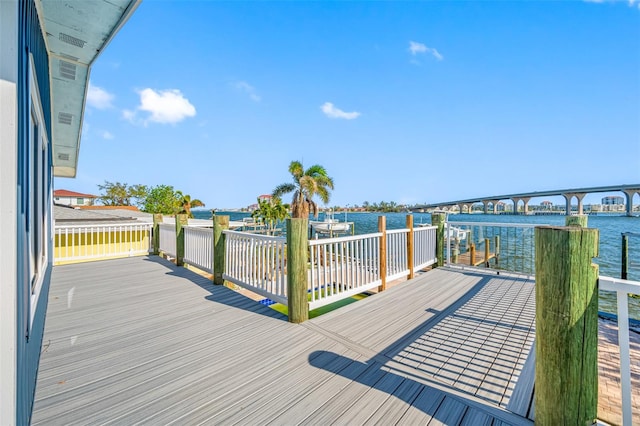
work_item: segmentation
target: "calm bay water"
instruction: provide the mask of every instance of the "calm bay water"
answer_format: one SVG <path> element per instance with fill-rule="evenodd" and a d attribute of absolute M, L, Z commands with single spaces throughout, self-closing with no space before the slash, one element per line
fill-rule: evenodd
<path fill-rule="evenodd" d="M 600 266 L 600 274 L 612 277 L 620 277 L 621 269 L 621 233 L 626 232 L 640 232 L 640 217 L 634 217 L 604 215 L 597 215 L 588 217 L 588 227 L 600 229 L 600 239 L 599 256 L 593 260 Z M 502 215 L 466 214 L 449 215 L 449 221 L 505 223 L 542 224 L 561 226 L 565 224 L 565 216 Z M 379 213 L 347 213 L 346 220 L 355 224 L 355 234 L 363 234 L 376 232 Z M 630 237 L 629 242 L 629 258 L 632 266 L 629 270 L 629 279 L 640 282 L 640 237 Z M 406 213 L 386 213 L 387 229 L 400 229 L 405 227 Z M 600 300 L 600 310 L 615 313 L 615 296 L 601 291 Z M 414 213 L 414 224 L 430 223 L 431 217 L 429 213 Z M 630 316 L 640 320 L 640 300 L 634 299 L 630 307 Z M 251 215 L 244 212 L 217 212 L 217 214 L 229 215 L 231 220 L 240 220 Z M 208 219 L 211 215 L 209 211 L 194 211 L 194 215 L 198 218 Z M 337 213 L 334 218 L 344 221 L 346 216 L 341 213 Z M 322 213 L 319 219 L 324 219 Z"/>

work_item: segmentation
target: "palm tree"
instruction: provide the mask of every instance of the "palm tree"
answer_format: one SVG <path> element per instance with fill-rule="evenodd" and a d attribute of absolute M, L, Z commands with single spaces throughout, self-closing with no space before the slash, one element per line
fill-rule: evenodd
<path fill-rule="evenodd" d="M 258 198 L 258 208 L 252 212 L 251 217 L 259 219 L 266 224 L 268 233 L 273 234 L 275 230 L 277 223 L 286 219 L 289 215 L 288 208 L 289 210 L 289 205 L 283 204 L 279 198 L 273 197 L 270 201 Z"/>
<path fill-rule="evenodd" d="M 292 161 L 289 166 L 289 171 L 293 178 L 294 183 L 288 183 L 282 184 L 276 187 L 273 192 L 273 197 L 278 198 L 285 194 L 294 191 L 293 198 L 291 205 L 293 218 L 308 218 L 310 212 L 317 216 L 318 212 L 318 208 L 313 198 L 316 194 L 325 204 L 329 202 L 330 195 L 329 190 L 334 188 L 333 179 L 328 176 L 325 167 L 318 165 L 314 165 L 305 170 L 302 164 L 297 161 Z"/>
<path fill-rule="evenodd" d="M 190 195 L 184 194 L 180 191 L 175 191 L 179 202 L 180 214 L 187 214 L 190 219 L 194 217 L 190 209 L 197 207 L 203 207 L 206 205 L 198 199 L 192 199 Z"/>

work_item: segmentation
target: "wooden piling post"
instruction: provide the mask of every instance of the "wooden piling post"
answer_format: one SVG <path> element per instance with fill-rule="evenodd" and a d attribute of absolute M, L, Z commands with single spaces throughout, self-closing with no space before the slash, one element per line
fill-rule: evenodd
<path fill-rule="evenodd" d="M 445 236 L 445 229 L 446 213 L 431 213 L 431 223 L 433 226 L 437 226 L 436 235 L 436 247 L 437 267 L 440 267 L 444 265 L 444 258 Z"/>
<path fill-rule="evenodd" d="M 628 255 L 628 234 L 624 233 L 622 235 L 622 240 L 621 263 L 621 278 L 626 280 L 628 277 L 628 268 L 629 264 Z"/>
<path fill-rule="evenodd" d="M 456 237 L 454 246 L 452 249 L 452 263 L 454 264 L 458 263 L 458 259 L 460 250 L 460 240 L 457 238 Z"/>
<path fill-rule="evenodd" d="M 308 303 L 307 292 L 308 286 L 307 265 L 308 261 L 307 257 L 308 253 L 308 219 L 298 218 L 291 218 L 286 221 L 287 231 L 287 291 L 288 313 L 288 321 L 294 323 L 300 323 L 308 320 Z"/>
<path fill-rule="evenodd" d="M 378 232 L 382 233 L 380 240 L 379 253 L 380 275 L 381 283 L 378 288 L 379 293 L 386 290 L 386 277 L 387 273 L 386 252 L 387 241 L 386 236 L 386 216 L 378 216 Z"/>
<path fill-rule="evenodd" d="M 153 214 L 152 247 L 152 254 L 157 255 L 160 253 L 160 233 L 159 224 L 163 222 L 163 214 Z"/>
<path fill-rule="evenodd" d="M 536 307 L 535 421 L 541 425 L 557 425 L 564 424 L 589 425 L 594 423 L 597 415 L 598 372 L 597 360 L 598 332 L 598 293 L 597 284 L 599 267 L 591 262 L 598 254 L 598 230 L 573 226 L 569 227 L 539 227 L 535 228 Z"/>
<path fill-rule="evenodd" d="M 410 279 L 414 278 L 415 274 L 414 267 L 414 230 L 413 215 L 406 215 L 406 227 L 409 229 L 407 237 L 407 267 L 409 271 L 407 278 Z"/>
<path fill-rule="evenodd" d="M 565 225 L 568 226 L 576 226 L 586 228 L 587 226 L 588 220 L 588 216 L 586 215 L 573 215 L 571 216 L 566 216 L 565 221 Z"/>
<path fill-rule="evenodd" d="M 485 238 L 484 241 L 485 242 L 484 259 L 485 267 L 489 267 L 490 249 L 490 242 L 489 238 Z"/>
<path fill-rule="evenodd" d="M 213 254 L 214 258 L 213 266 L 214 276 L 214 284 L 220 285 L 224 284 L 223 273 L 225 272 L 226 238 L 223 231 L 229 229 L 229 223 L 230 217 L 223 215 L 224 216 L 214 215 L 213 220 L 214 226 L 213 230 L 214 246 Z"/>
<path fill-rule="evenodd" d="M 471 243 L 470 248 L 470 266 L 475 266 L 476 248 L 474 243 Z"/>
<path fill-rule="evenodd" d="M 501 236 L 497 235 L 495 237 L 495 249 L 494 247 L 495 253 L 495 262 L 496 268 L 499 264 L 500 246 L 500 237 Z"/>
<path fill-rule="evenodd" d="M 184 266 L 184 226 L 188 226 L 188 216 L 185 214 L 178 214 L 175 216 L 176 238 L 176 266 Z"/>

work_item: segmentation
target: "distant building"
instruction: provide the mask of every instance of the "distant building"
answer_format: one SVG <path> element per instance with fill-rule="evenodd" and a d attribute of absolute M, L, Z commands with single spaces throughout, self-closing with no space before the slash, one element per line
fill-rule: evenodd
<path fill-rule="evenodd" d="M 265 194 L 258 196 L 258 200 L 263 201 L 271 201 L 272 199 L 272 195 Z"/>
<path fill-rule="evenodd" d="M 54 204 L 73 206 L 89 206 L 93 205 L 95 201 L 98 197 L 94 195 L 89 194 L 85 194 L 66 190 L 63 189 L 59 190 L 54 190 Z"/>
<path fill-rule="evenodd" d="M 603 197 L 601 201 L 603 206 L 604 205 L 624 205 L 625 201 L 623 197 L 621 196 L 606 196 L 608 197 Z"/>
<path fill-rule="evenodd" d="M 541 207 L 546 210 L 550 210 L 553 208 L 553 204 L 551 201 L 545 200 L 540 203 Z"/>

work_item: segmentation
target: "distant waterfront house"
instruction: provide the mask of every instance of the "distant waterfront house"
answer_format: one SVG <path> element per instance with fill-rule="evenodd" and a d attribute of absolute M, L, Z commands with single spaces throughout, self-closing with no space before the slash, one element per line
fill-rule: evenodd
<path fill-rule="evenodd" d="M 140 0 L 96 0 L 89 2 L 76 1 L 71 5 L 46 0 L 1 0 L 0 6 L 0 161 L 0 295 L 0 425 L 30 424 L 47 305 L 53 254 L 53 176 L 75 177 L 79 150 L 80 135 L 90 68 L 96 58 L 135 10 Z"/>
<path fill-rule="evenodd" d="M 59 190 L 54 190 L 53 197 L 54 195 L 54 204 L 66 205 L 73 206 L 89 206 L 93 205 L 95 201 L 98 197 L 94 195 L 89 194 L 85 194 L 67 190 L 61 189 Z"/>

